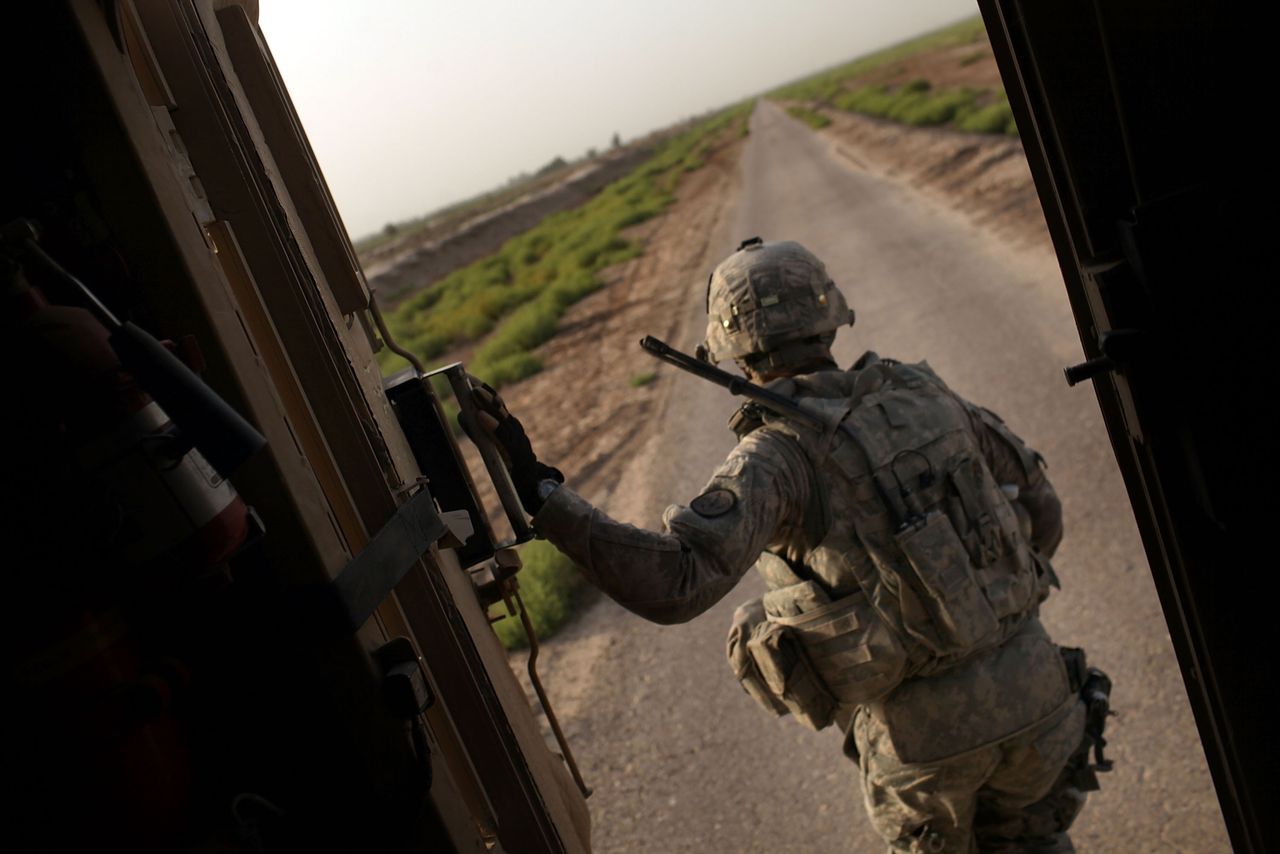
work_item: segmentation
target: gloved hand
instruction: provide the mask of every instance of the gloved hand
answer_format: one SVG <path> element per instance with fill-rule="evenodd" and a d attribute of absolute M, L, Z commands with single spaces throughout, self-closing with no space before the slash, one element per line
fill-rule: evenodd
<path fill-rule="evenodd" d="M 507 409 L 502 399 L 493 388 L 471 376 L 473 402 L 477 410 L 475 427 L 483 431 L 493 440 L 502 455 L 524 509 L 533 516 L 542 508 L 543 500 L 539 495 L 539 485 L 548 478 L 562 484 L 565 478 L 560 471 L 538 461 L 522 425 Z M 471 429 L 469 425 L 464 424 L 464 428 Z"/>

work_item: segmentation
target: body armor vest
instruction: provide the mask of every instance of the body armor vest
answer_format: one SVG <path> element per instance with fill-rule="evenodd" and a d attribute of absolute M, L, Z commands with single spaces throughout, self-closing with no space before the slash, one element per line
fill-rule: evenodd
<path fill-rule="evenodd" d="M 771 590 L 762 600 L 767 621 L 749 642 L 764 679 L 796 716 L 815 729 L 827 725 L 838 706 L 867 704 L 886 696 L 907 679 L 941 673 L 1015 635 L 1047 594 L 1051 572 L 1020 530 L 1018 515 L 983 457 L 970 410 L 925 364 L 905 365 L 869 357 L 849 372 L 829 371 L 785 381 L 775 388 L 828 419 L 829 428 L 821 433 L 769 413 L 756 413 L 755 423 L 739 417 L 735 430 L 763 425 L 794 437 L 813 464 L 814 496 L 806 516 L 805 539 L 763 555 L 757 565 Z"/>

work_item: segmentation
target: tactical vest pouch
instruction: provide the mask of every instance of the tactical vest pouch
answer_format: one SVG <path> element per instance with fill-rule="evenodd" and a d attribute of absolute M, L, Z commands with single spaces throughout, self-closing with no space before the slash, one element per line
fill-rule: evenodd
<path fill-rule="evenodd" d="M 824 590 L 812 581 L 804 581 L 769 591 L 761 600 L 766 614 L 772 618 L 792 617 L 815 610 L 829 603 L 831 600 Z"/>
<path fill-rule="evenodd" d="M 927 595 L 924 603 L 937 630 L 936 635 L 941 647 L 934 651 L 940 655 L 970 651 L 999 631 L 999 623 L 986 597 L 975 579 L 970 555 L 946 514 L 932 511 L 923 521 L 895 535 L 897 545 L 910 564 Z"/>
<path fill-rule="evenodd" d="M 727 643 L 727 654 L 732 671 L 748 695 L 775 717 L 786 715 L 790 710 L 770 689 L 748 648 L 748 644 L 753 634 L 758 628 L 767 625 L 767 620 L 761 601 L 756 599 L 742 605 L 736 610 Z"/>
<path fill-rule="evenodd" d="M 885 695 L 901 681 L 906 671 L 907 655 L 896 633 L 883 622 L 865 595 L 860 592 L 832 601 L 822 601 L 826 596 L 814 597 L 813 591 L 822 592 L 811 581 L 774 591 L 763 602 L 770 622 L 782 627 L 802 652 L 804 661 L 830 698 L 840 705 L 858 705 Z"/>
<path fill-rule="evenodd" d="M 838 704 L 816 672 L 803 646 L 788 627 L 771 619 L 755 628 L 747 644 L 747 648 L 769 692 L 780 701 L 801 723 L 814 730 L 821 730 L 832 723 Z"/>

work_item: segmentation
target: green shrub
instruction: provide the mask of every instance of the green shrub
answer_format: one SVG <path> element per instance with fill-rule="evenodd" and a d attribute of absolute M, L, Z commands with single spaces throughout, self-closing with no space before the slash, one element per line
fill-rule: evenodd
<path fill-rule="evenodd" d="M 858 90 L 844 92 L 834 100 L 834 104 L 837 108 L 851 112 L 857 112 L 879 117 L 886 117 L 895 103 L 894 96 L 889 94 L 886 87 L 881 85 L 865 87 Z"/>
<path fill-rule="evenodd" d="M 553 291 L 548 291 L 543 297 L 520 307 L 476 351 L 476 359 L 503 357 L 512 353 L 531 349 L 546 340 L 554 333 L 561 307 Z"/>
<path fill-rule="evenodd" d="M 813 110 L 797 105 L 788 108 L 788 112 L 794 117 L 806 123 L 815 129 L 821 129 L 831 124 L 831 120 L 826 116 Z"/>
<path fill-rule="evenodd" d="M 957 128 L 963 131 L 975 133 L 992 134 L 1005 133 L 1013 120 L 1011 108 L 1007 102 L 999 102 L 977 109 L 956 123 Z"/>
<path fill-rule="evenodd" d="M 539 372 L 543 366 L 541 360 L 531 352 L 517 352 L 490 360 L 476 359 L 468 369 L 472 373 L 495 388 L 517 382 Z"/>
<path fill-rule="evenodd" d="M 890 91 L 886 86 L 871 86 L 844 93 L 836 99 L 835 105 L 842 109 L 919 126 L 940 126 L 968 115 L 976 109 L 977 92 L 968 88 L 949 90 L 932 90 L 923 80 Z"/>
<path fill-rule="evenodd" d="M 656 377 L 656 372 L 652 371 L 647 371 L 635 375 L 630 378 L 629 383 L 630 387 L 635 388 L 641 387 L 650 384 Z"/>
<path fill-rule="evenodd" d="M 521 547 L 520 551 L 523 567 L 517 575 L 520 595 L 539 640 L 548 638 L 571 617 L 576 590 L 580 584 L 579 575 L 571 560 L 546 541 L 534 540 Z M 509 649 L 527 646 L 528 640 L 519 616 L 508 616 L 503 602 L 491 607 L 490 616 L 504 615 L 503 619 L 493 624 L 496 633 L 505 648 Z"/>
<path fill-rule="evenodd" d="M 946 90 L 922 96 L 921 100 L 906 104 L 891 113 L 890 118 L 912 125 L 921 126 L 942 126 L 975 110 L 975 91 L 965 88 L 953 90 Z"/>

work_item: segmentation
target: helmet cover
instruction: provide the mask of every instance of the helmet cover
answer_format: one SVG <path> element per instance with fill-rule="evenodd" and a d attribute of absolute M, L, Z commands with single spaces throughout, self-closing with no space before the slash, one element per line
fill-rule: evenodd
<path fill-rule="evenodd" d="M 784 345 L 834 333 L 840 326 L 852 324 L 854 316 L 841 292 L 827 274 L 825 267 L 817 257 L 795 241 L 763 242 L 755 238 L 747 241 L 714 269 L 708 283 L 707 301 L 708 323 L 705 347 L 712 362 L 771 353 Z"/>

